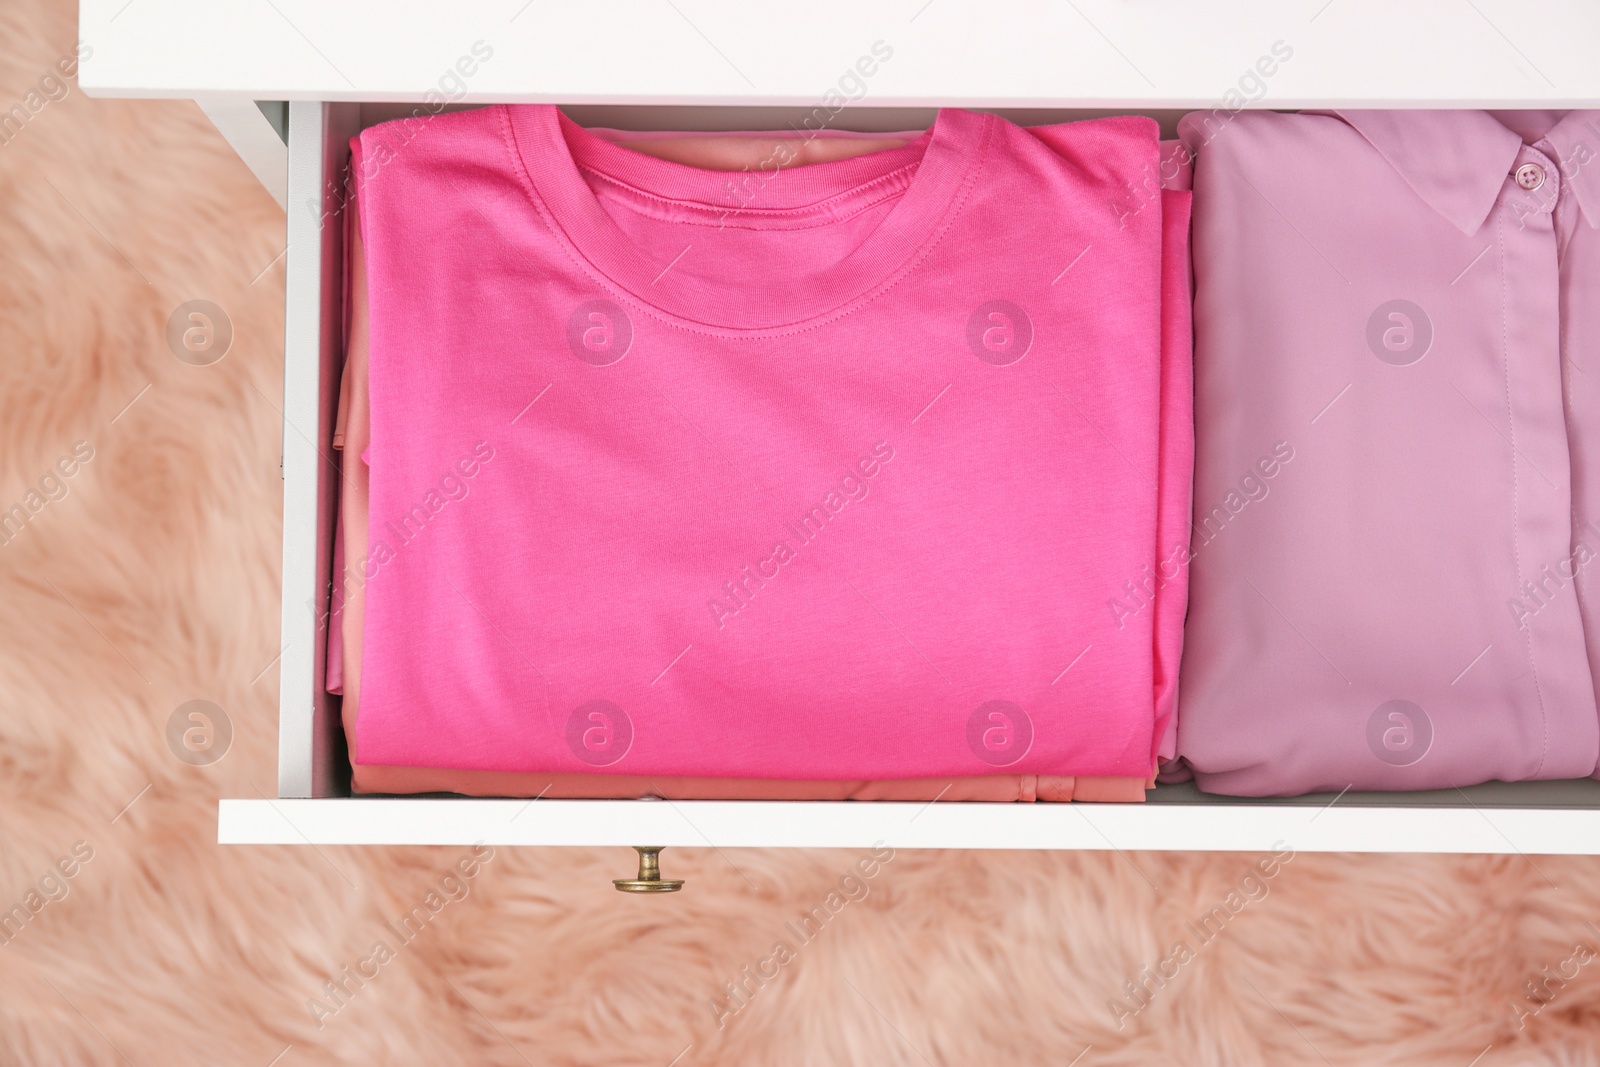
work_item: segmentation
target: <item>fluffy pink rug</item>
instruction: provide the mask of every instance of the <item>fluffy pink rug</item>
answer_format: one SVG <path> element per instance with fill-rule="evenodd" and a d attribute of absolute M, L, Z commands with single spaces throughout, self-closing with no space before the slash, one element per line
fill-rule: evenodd
<path fill-rule="evenodd" d="M 1299 856 L 1274 866 L 1258 856 L 902 853 L 885 861 L 843 852 L 671 850 L 666 870 L 690 882 L 678 897 L 625 898 L 607 885 L 631 863 L 627 850 L 500 850 L 483 863 L 462 849 L 224 848 L 214 845 L 216 798 L 274 791 L 276 654 L 283 216 L 191 103 L 95 102 L 47 77 L 75 40 L 74 7 L 65 1 L 13 0 L 0 8 L 0 111 L 17 101 L 27 115 L 0 148 L 0 511 L 38 491 L 44 502 L 0 552 L 0 909 L 23 908 L 0 943 L 0 1062 L 7 1064 L 694 1064 L 1427 1064 L 1600 1064 L 1600 860 Z M 163 338 L 168 313 L 191 298 L 224 306 L 236 337 L 222 362 L 201 368 L 174 359 Z M 232 751 L 210 767 L 179 762 L 165 740 L 171 711 L 192 698 L 221 704 L 235 726 Z M 418 934 L 398 922 L 432 893 L 445 905 Z M 1215 907 L 1229 920 L 1214 937 L 1196 931 Z"/>

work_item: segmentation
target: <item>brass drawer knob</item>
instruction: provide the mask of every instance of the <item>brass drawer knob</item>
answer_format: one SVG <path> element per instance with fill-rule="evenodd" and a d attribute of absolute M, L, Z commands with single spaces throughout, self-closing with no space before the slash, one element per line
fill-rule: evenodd
<path fill-rule="evenodd" d="M 663 846 L 634 846 L 639 855 L 639 866 L 637 878 L 631 879 L 617 879 L 612 882 L 618 891 L 633 893 L 655 893 L 676 892 L 684 886 L 684 880 L 663 880 L 660 875 L 659 856 Z"/>

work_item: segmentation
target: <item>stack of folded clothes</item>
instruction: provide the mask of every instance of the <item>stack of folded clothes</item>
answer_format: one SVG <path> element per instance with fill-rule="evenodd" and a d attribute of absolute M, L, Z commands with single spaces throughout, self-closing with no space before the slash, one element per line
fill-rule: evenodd
<path fill-rule="evenodd" d="M 1158 766 L 1211 792 L 1245 795 L 1440 787 L 1600 773 L 1600 639 L 1600 375 L 1600 125 L 1600 113 L 1428 111 L 1191 114 L 1165 149 L 1149 119 L 1118 118 L 1027 129 L 950 109 L 925 134 L 639 134 L 583 129 L 544 107 L 497 107 L 367 130 L 353 143 L 347 342 L 337 444 L 345 453 L 328 688 L 341 693 L 357 791 L 526 796 L 1057 801 L 1142 799 Z M 1187 230 L 1194 200 L 1192 335 Z"/>
<path fill-rule="evenodd" d="M 928 132 L 884 137 L 629 135 L 584 130 L 547 105 L 441 114 L 416 136 L 387 123 L 353 142 L 348 354 L 340 403 L 344 472 L 328 688 L 342 693 L 357 792 L 451 791 L 477 795 L 1022 800 L 1141 799 L 1158 761 L 1176 756 L 1175 704 L 1187 585 L 1171 562 L 1187 560 L 1193 451 L 1187 238 L 1189 193 L 1162 189 L 1163 150 L 1151 119 L 1117 118 L 1025 129 L 991 116 L 945 109 Z"/>

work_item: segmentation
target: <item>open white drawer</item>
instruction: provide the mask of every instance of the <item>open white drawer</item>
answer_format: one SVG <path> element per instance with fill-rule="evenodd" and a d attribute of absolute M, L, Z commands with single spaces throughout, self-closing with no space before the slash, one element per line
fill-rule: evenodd
<path fill-rule="evenodd" d="M 404 106 L 309 102 L 290 104 L 284 467 L 284 578 L 278 799 L 223 800 L 218 839 L 231 843 L 620 845 L 751 847 L 867 847 L 880 840 L 896 848 L 1270 850 L 1284 843 L 1300 851 L 1600 853 L 1600 780 L 1502 784 L 1436 793 L 1312 796 L 1274 803 L 1202 795 L 1189 786 L 1163 786 L 1143 805 L 620 801 L 350 797 L 337 700 L 322 691 L 325 634 L 317 626 L 329 602 L 336 470 L 324 454 L 331 436 L 340 358 L 342 222 L 340 198 L 349 138 L 364 125 L 410 112 Z M 583 123 L 641 128 L 779 128 L 792 117 L 779 109 L 574 108 Z M 876 109 L 852 114 L 850 126 L 888 130 L 926 125 L 929 110 Z M 1019 123 L 1057 121 L 1086 113 L 1060 110 L 1013 110 L 1004 113 Z M 1177 112 L 1146 110 L 1169 126 Z"/>
<path fill-rule="evenodd" d="M 1222 0 L 1202 6 L 1180 0 L 1083 0 L 1062 6 L 1029 0 L 913 0 L 891 5 L 828 0 L 797 6 L 615 0 L 576 5 L 439 5 L 420 0 L 393 0 L 378 20 L 362 5 L 283 0 L 263 5 L 218 5 L 201 0 L 81 0 L 80 37 L 95 50 L 79 81 L 93 95 L 196 98 L 276 196 L 288 204 L 284 465 L 285 492 L 279 798 L 222 801 L 218 839 L 232 843 L 787 846 L 1113 849 L 1270 850 L 1280 841 L 1302 851 L 1600 854 L 1600 781 L 1493 784 L 1446 793 L 1316 796 L 1277 802 L 1241 801 L 1163 786 L 1144 805 L 952 804 L 500 800 L 350 797 L 336 700 L 322 692 L 323 652 L 316 621 L 329 602 L 335 469 L 320 455 L 331 435 L 337 378 L 342 229 L 338 201 L 349 138 L 363 125 L 408 113 L 441 88 L 468 45 L 481 39 L 495 54 L 470 77 L 471 102 L 563 102 L 580 123 L 631 128 L 777 129 L 812 112 L 867 44 L 882 38 L 896 50 L 861 100 L 833 120 L 840 127 L 887 130 L 926 125 L 935 101 L 996 110 L 1025 123 L 1128 110 L 1163 117 L 1231 102 L 1253 107 L 1592 107 L 1600 105 L 1600 9 L 1588 0 L 1503 0 L 1382 6 L 1351 0 Z M 281 143 L 254 101 L 290 101 L 286 195 Z M 1252 69 L 1276 40 L 1295 49 L 1267 85 Z"/>

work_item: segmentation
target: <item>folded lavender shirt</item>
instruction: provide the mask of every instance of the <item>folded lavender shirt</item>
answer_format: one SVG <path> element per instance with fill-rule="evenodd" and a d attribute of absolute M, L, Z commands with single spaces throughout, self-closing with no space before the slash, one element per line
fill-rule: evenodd
<path fill-rule="evenodd" d="M 1595 114 L 1516 116 L 1523 137 L 1484 111 L 1396 111 L 1329 114 L 1201 113 L 1184 118 L 1179 133 L 1196 156 L 1193 249 L 1196 291 L 1196 500 L 1178 749 L 1206 791 L 1272 796 L 1320 790 L 1441 788 L 1485 781 L 1588 776 L 1595 770 L 1600 738 L 1590 666 L 1597 620 L 1591 560 L 1599 549 L 1600 375 L 1585 375 L 1600 340 L 1600 166 L 1582 146 L 1600 144 Z"/>

